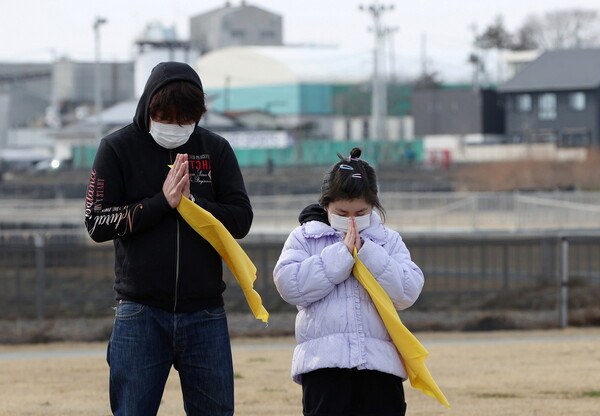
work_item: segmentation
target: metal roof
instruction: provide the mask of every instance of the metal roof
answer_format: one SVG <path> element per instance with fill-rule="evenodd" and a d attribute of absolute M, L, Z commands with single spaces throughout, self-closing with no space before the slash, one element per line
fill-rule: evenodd
<path fill-rule="evenodd" d="M 527 65 L 510 80 L 500 86 L 499 92 L 512 92 L 574 90 L 594 89 L 600 87 L 600 49 L 571 49 L 547 51 Z"/>

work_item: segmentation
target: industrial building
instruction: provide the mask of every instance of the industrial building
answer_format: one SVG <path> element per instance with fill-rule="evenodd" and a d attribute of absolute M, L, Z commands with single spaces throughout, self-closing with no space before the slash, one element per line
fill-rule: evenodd
<path fill-rule="evenodd" d="M 228 0 L 224 6 L 214 10 L 194 16 L 190 20 L 190 41 L 191 47 L 203 54 L 210 51 L 231 46 L 252 45 L 264 46 L 269 45 L 283 45 L 283 25 L 282 16 L 254 6 L 249 5 L 243 0 L 239 6 L 233 6 Z"/>
<path fill-rule="evenodd" d="M 252 111 L 269 114 L 276 118 L 279 128 L 295 130 L 298 138 L 346 140 L 378 140 L 370 123 L 371 119 L 371 58 L 369 53 L 328 47 L 296 46 L 266 47 L 252 46 L 241 46 L 219 49 L 201 56 L 194 65 L 202 80 L 213 110 L 222 113 Z M 410 115 L 410 88 L 405 85 L 392 84 L 388 88 L 387 139 L 393 141 L 413 138 L 412 119 Z"/>
<path fill-rule="evenodd" d="M 4 165 L 2 169 L 15 169 L 25 168 L 41 160 L 52 156 L 57 131 L 64 126 L 84 119 L 94 113 L 94 80 L 96 68 L 94 62 L 78 62 L 66 59 L 61 59 L 51 63 L 0 63 L 0 164 Z M 133 72 L 134 64 L 130 62 L 101 62 L 98 67 L 101 81 L 101 95 L 104 106 L 110 106 L 133 97 Z"/>

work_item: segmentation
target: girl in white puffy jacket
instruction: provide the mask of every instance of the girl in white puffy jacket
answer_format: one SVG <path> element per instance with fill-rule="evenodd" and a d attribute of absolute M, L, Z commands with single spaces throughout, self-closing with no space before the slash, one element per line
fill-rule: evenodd
<path fill-rule="evenodd" d="M 352 252 L 356 248 L 360 259 L 389 296 L 397 310 L 406 309 L 416 301 L 424 284 L 423 272 L 411 261 L 410 254 L 398 233 L 384 226 L 381 217 L 385 213 L 378 199 L 376 175 L 372 167 L 360 158 L 361 150 L 354 147 L 349 158 L 341 157 L 327 174 L 322 185 L 319 203 L 305 208 L 300 215 L 301 226 L 294 229 L 287 239 L 274 270 L 275 284 L 282 298 L 298 308 L 295 331 L 297 341 L 292 364 L 292 377 L 303 389 L 303 414 L 307 416 L 356 415 L 405 415 L 406 408 L 402 383 L 408 376 L 399 355 L 369 295 L 352 274 L 354 263 Z"/>

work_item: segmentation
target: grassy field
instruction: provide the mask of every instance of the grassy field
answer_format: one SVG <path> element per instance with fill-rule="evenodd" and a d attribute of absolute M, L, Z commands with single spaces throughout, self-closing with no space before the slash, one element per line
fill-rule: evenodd
<path fill-rule="evenodd" d="M 413 389 L 405 382 L 409 415 L 512 416 L 535 415 L 552 416 L 573 415 L 600 416 L 600 328 L 536 331 L 417 333 L 418 337 L 427 347 L 431 354 L 427 362 L 428 367 L 452 405 L 448 410 L 431 398 Z M 108 401 L 108 368 L 104 359 L 105 343 L 49 344 L 10 346 L 0 346 L 0 416 L 51 415 L 110 416 Z M 301 389 L 288 377 L 294 339 L 287 338 L 237 338 L 233 340 L 236 390 L 236 415 L 253 416 L 301 415 Z M 184 414 L 177 375 L 173 370 L 168 382 L 159 414 L 165 416 Z"/>

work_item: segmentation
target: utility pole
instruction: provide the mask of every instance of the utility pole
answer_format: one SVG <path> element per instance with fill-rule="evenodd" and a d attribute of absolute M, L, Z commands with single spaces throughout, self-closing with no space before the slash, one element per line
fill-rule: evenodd
<path fill-rule="evenodd" d="M 421 77 L 425 78 L 428 74 L 427 59 L 427 36 L 424 32 L 421 35 L 421 46 L 420 50 L 421 54 Z"/>
<path fill-rule="evenodd" d="M 469 61 L 473 66 L 473 74 L 472 87 L 474 91 L 479 91 L 481 88 L 485 77 L 486 79 L 486 74 L 485 63 L 483 55 L 482 50 L 477 44 L 477 39 L 479 35 L 477 24 L 473 22 L 469 27 L 473 34 L 474 42 L 474 51 L 469 57 Z"/>
<path fill-rule="evenodd" d="M 104 18 L 96 17 L 93 26 L 95 38 L 95 54 L 94 77 L 94 90 L 95 104 L 96 126 L 96 138 L 98 142 L 102 137 L 102 125 L 101 114 L 103 105 L 102 104 L 102 93 L 100 53 L 100 26 L 108 21 Z"/>
<path fill-rule="evenodd" d="M 386 127 L 387 117 L 387 83 L 383 71 L 384 67 L 383 64 L 385 53 L 385 39 L 391 29 L 383 26 L 382 21 L 382 15 L 386 12 L 394 9 L 394 5 L 380 5 L 377 0 L 373 4 L 366 6 L 360 5 L 359 10 L 368 12 L 373 19 L 373 25 L 372 30 L 375 35 L 375 39 L 373 57 L 372 99 L 371 114 L 375 139 L 382 140 L 387 140 L 387 131 Z"/>
<path fill-rule="evenodd" d="M 228 112 L 230 109 L 230 100 L 231 82 L 231 78 L 230 74 L 225 76 L 225 81 L 223 99 L 223 112 Z"/>
<path fill-rule="evenodd" d="M 52 58 L 51 92 L 51 101 L 49 110 L 47 110 L 46 119 L 46 123 L 55 131 L 59 129 L 62 125 L 61 114 L 59 100 L 59 93 L 58 89 L 56 71 L 57 73 L 57 59 L 56 50 L 53 48 L 50 50 Z"/>

